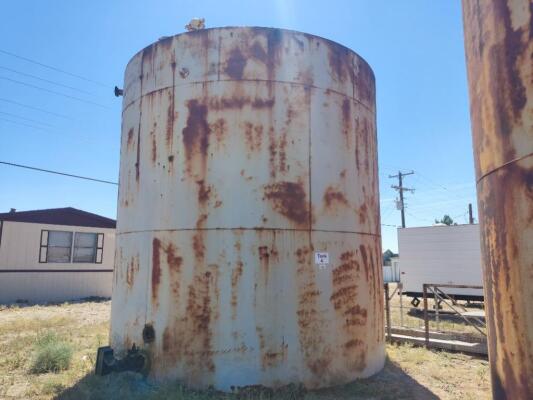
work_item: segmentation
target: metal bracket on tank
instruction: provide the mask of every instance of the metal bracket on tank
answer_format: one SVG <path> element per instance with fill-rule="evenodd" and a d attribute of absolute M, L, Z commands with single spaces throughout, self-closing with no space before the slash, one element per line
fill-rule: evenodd
<path fill-rule="evenodd" d="M 113 372 L 118 372 L 131 371 L 140 373 L 144 375 L 148 372 L 149 366 L 149 359 L 146 353 L 133 345 L 132 349 L 128 350 L 127 355 L 121 358 L 116 358 L 114 355 L 114 351 L 110 346 L 106 346 L 98 348 L 95 370 L 95 375 L 103 376 Z"/>
<path fill-rule="evenodd" d="M 115 97 L 123 96 L 124 91 L 116 86 L 115 85 L 114 92 Z"/>

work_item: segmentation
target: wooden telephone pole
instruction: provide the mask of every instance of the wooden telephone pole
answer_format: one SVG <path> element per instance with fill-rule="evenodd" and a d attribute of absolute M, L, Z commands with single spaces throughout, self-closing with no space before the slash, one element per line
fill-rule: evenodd
<path fill-rule="evenodd" d="M 414 193 L 415 189 L 411 188 L 407 188 L 403 187 L 403 177 L 405 176 L 414 174 L 414 171 L 403 173 L 399 170 L 397 175 L 389 175 L 389 178 L 398 178 L 398 185 L 391 185 L 391 187 L 399 192 L 400 201 L 399 202 L 399 207 L 401 214 L 402 228 L 405 228 L 405 213 L 404 196 L 402 192 L 407 191 Z"/>

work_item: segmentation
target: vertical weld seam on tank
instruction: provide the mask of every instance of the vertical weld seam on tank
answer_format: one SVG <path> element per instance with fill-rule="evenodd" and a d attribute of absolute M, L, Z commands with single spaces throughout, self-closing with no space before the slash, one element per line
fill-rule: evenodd
<path fill-rule="evenodd" d="M 137 149 L 135 169 L 136 177 L 136 186 L 138 191 L 139 187 L 140 175 L 140 148 L 141 132 L 142 112 L 143 92 L 142 94 L 144 75 L 144 51 L 141 60 L 140 83 L 139 113 L 138 133 L 137 138 Z"/>

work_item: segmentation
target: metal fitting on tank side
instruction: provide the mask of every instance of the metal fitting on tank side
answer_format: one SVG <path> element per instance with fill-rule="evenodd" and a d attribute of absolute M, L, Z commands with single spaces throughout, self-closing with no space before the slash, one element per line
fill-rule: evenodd
<path fill-rule="evenodd" d="M 147 375 L 149 371 L 149 357 L 147 353 L 133 345 L 132 349 L 128 350 L 127 354 L 121 358 L 115 358 L 114 351 L 110 346 L 106 346 L 98 348 L 95 370 L 95 375 L 101 376 L 106 375 L 112 372 L 120 372 L 129 371 L 141 373 L 143 375 Z"/>

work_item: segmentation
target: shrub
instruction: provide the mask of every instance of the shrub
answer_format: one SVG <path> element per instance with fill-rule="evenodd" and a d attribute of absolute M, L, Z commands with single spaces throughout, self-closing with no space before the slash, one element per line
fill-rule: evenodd
<path fill-rule="evenodd" d="M 55 333 L 48 332 L 39 337 L 34 346 L 32 361 L 30 372 L 37 374 L 51 372 L 58 372 L 69 368 L 73 352 L 72 348 L 69 344 L 58 337 Z"/>

